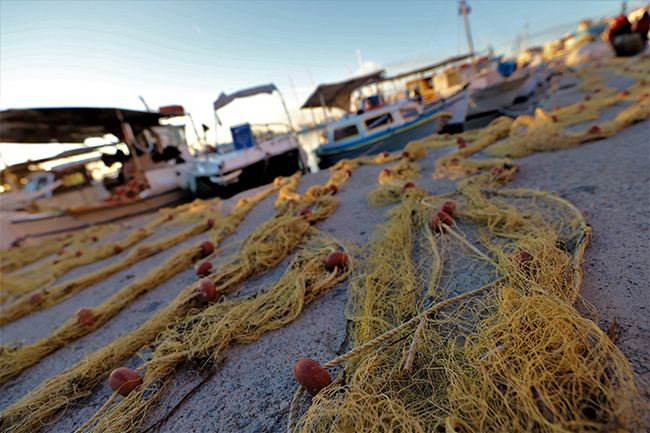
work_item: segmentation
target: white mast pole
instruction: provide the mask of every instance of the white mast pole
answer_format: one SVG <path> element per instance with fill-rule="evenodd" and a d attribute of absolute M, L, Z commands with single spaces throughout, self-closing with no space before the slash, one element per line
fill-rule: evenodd
<path fill-rule="evenodd" d="M 467 8 L 466 1 L 464 0 L 460 0 L 460 13 L 462 14 L 463 18 L 470 55 L 472 66 L 476 73 L 476 65 L 474 59 L 474 50 L 472 38 L 468 18 L 468 14 L 469 12 Z"/>

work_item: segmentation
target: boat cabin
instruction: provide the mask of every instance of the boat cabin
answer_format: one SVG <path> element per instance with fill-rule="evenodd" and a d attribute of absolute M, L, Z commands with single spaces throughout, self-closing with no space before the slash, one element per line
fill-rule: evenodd
<path fill-rule="evenodd" d="M 388 105 L 380 104 L 376 104 L 379 101 L 383 102 L 383 99 L 378 99 L 374 97 L 365 98 L 363 106 L 366 107 L 374 102 L 375 106 L 371 106 L 370 110 L 364 110 L 357 115 L 347 116 L 336 122 L 333 122 L 327 126 L 324 136 L 326 143 L 335 144 L 341 144 L 352 140 L 358 138 L 381 133 L 389 129 L 399 127 L 419 117 L 422 113 L 421 105 L 413 101 L 404 101 L 401 103 Z"/>

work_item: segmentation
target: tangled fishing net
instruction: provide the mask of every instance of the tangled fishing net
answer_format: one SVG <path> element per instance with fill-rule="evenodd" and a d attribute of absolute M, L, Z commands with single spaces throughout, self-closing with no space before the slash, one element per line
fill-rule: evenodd
<path fill-rule="evenodd" d="M 205 258 L 202 241 L 195 245 L 179 250 L 159 266 L 153 268 L 142 277 L 123 288 L 102 304 L 92 309 L 88 308 L 81 309 L 48 336 L 29 346 L 21 346 L 13 344 L 0 346 L 0 383 L 4 382 L 56 350 L 100 327 L 140 296 L 161 284 L 180 272 L 187 269 L 200 258 Z M 280 184 L 257 193 L 254 197 L 240 200 L 229 215 L 224 217 L 214 210 L 210 215 L 215 219 L 214 227 L 209 228 L 209 238 L 217 245 L 234 232 L 241 222 L 258 203 L 277 191 Z M 165 242 L 165 246 L 172 247 L 171 242 Z M 200 223 L 199 227 L 204 227 L 206 223 Z"/>
<path fill-rule="evenodd" d="M 277 180 L 272 191 L 278 191 L 274 217 L 256 228 L 227 260 L 205 278 L 214 284 L 218 302 L 199 303 L 199 280 L 189 285 L 168 305 L 153 315 L 146 323 L 42 384 L 0 414 L 0 430 L 14 433 L 34 431 L 68 405 L 87 395 L 114 369 L 153 342 L 153 352 L 142 356 L 143 383 L 118 403 L 114 394 L 78 431 L 136 432 L 173 382 L 174 370 L 181 364 L 211 369 L 232 343 L 247 344 L 295 319 L 308 303 L 350 275 L 352 268 L 329 270 L 324 267 L 324 258 L 331 250 L 345 251 L 345 246 L 312 227 L 338 209 L 337 192 L 361 165 L 394 163 L 379 174 L 378 187 L 366 197 L 371 207 L 395 204 L 363 253 L 362 271 L 349 285 L 348 315 L 353 350 L 323 364 L 326 369 L 345 362 L 344 371 L 306 405 L 300 406 L 302 387 L 291 404 L 288 432 L 354 432 L 607 431 L 641 430 L 645 405 L 628 362 L 604 332 L 576 311 L 582 275 L 580 264 L 591 232 L 580 212 L 570 203 L 550 193 L 521 189 L 502 190 L 518 169 L 512 159 L 535 152 L 566 148 L 611 135 L 649 116 L 648 82 L 641 81 L 619 94 L 603 85 L 603 80 L 586 72 L 581 90 L 592 92 L 584 101 L 549 113 L 540 109 L 532 116 L 498 118 L 486 128 L 454 135 L 434 136 L 409 143 L 402 155 L 381 154 L 340 161 L 326 184 L 314 186 L 299 195 L 300 174 Z M 200 255 L 199 244 L 180 251 L 92 311 L 95 322 L 87 326 L 79 322 L 77 313 L 45 339 L 27 347 L 7 346 L 0 347 L 0 382 L 108 321 L 133 300 L 194 263 Z M 458 150 L 435 161 L 435 176 L 464 178 L 453 192 L 433 197 L 409 182 L 418 179 L 420 168 L 416 162 L 429 149 L 458 144 Z M 236 288 L 252 276 L 273 269 L 292 254 L 296 255 L 280 280 L 269 289 L 250 296 L 232 298 Z M 205 216 L 218 214 L 219 199 L 161 211 L 161 217 L 175 223 L 204 225 Z M 258 200 L 242 199 L 228 217 L 219 217 L 210 236 L 218 242 L 233 231 Z M 601 111 L 618 104 L 630 104 L 613 119 L 582 132 L 564 133 L 564 127 L 598 119 Z M 162 242 L 139 246 L 128 255 L 152 254 L 180 240 L 172 237 Z M 50 304 L 81 289 L 53 286 L 39 293 L 51 296 Z M 431 220 L 431 215 L 452 200 L 452 219 Z M 23 265 L 15 251 L 2 265 L 14 270 Z M 648 69 L 647 65 L 627 63 L 629 77 Z M 98 273 L 91 276 L 98 282 L 110 274 Z"/>
<path fill-rule="evenodd" d="M 180 363 L 200 360 L 201 364 L 214 363 L 232 343 L 246 344 L 255 341 L 266 332 L 282 327 L 296 318 L 304 306 L 346 278 L 352 270 L 349 266 L 345 271 L 328 271 L 324 264 L 325 255 L 332 250 L 344 250 L 343 245 L 310 227 L 297 255 L 280 281 L 263 293 L 214 304 L 202 311 L 190 312 L 187 317 L 160 335 L 156 343 L 157 347 L 147 362 L 137 370 L 145 372 L 143 384 L 119 403 L 95 425 L 92 431 L 119 432 L 136 430 L 146 416 L 155 406 L 173 375 L 174 370 Z"/>
<path fill-rule="evenodd" d="M 169 325 L 190 315 L 199 314 L 205 307 L 198 303 L 198 291 L 200 283 L 196 282 L 182 290 L 176 298 L 137 329 L 121 337 L 102 349 L 88 356 L 74 366 L 49 380 L 20 400 L 16 402 L 0 414 L 0 426 L 4 431 L 17 432 L 29 432 L 47 420 L 71 402 L 90 394 L 91 390 L 113 369 L 119 366 L 144 346 L 155 340 Z M 314 186 L 309 189 L 299 201 L 312 207 L 310 215 L 279 214 L 260 226 L 249 235 L 229 261 L 207 277 L 214 284 L 218 299 L 231 291 L 250 276 L 264 272 L 276 266 L 300 245 L 307 234 L 315 231 L 310 225 L 330 216 L 338 206 L 338 201 L 329 187 Z M 303 302 L 311 300 L 319 291 L 339 281 L 336 273 L 322 274 L 322 265 L 317 268 L 321 278 L 314 282 L 313 287 L 306 288 Z M 295 186 L 300 177 L 292 177 L 287 183 L 279 182 L 275 187 L 286 186 L 285 194 Z M 48 338 L 41 343 L 32 346 L 36 355 L 47 348 Z M 256 203 L 249 199 L 242 199 L 238 206 L 252 206 Z M 310 282 L 302 272 L 297 279 L 300 283 Z M 104 304 L 97 313 L 106 313 L 112 306 Z M 15 374 L 20 370 L 10 370 L 12 366 L 8 361 L 7 366 L 8 374 Z M 296 286 L 296 275 L 291 273 L 289 278 Z M 349 177 L 337 176 L 336 180 L 343 182 Z M 314 253 L 322 260 L 323 250 Z M 307 242 L 307 251 L 313 245 Z M 32 407 L 39 407 L 35 414 Z M 131 285 L 124 290 L 132 290 Z M 295 312 L 295 307 L 288 307 Z M 98 424 L 98 428 L 105 424 Z"/>
<path fill-rule="evenodd" d="M 453 224 L 434 235 L 426 222 L 442 201 L 438 198 L 422 198 L 422 190 L 408 189 L 401 204 L 390 211 L 387 222 L 377 228 L 375 238 L 367 249 L 365 272 L 351 283 L 348 309 L 354 350 L 324 365 L 325 369 L 346 361 L 345 371 L 331 385 L 316 396 L 305 414 L 293 425 L 295 418 L 291 417 L 288 431 L 321 432 L 379 432 L 577 431 L 630 430 L 640 427 L 643 404 L 628 362 L 610 340 L 592 321 L 582 318 L 573 307 L 581 281 L 580 261 L 590 233 L 579 211 L 569 203 L 551 194 L 525 190 L 502 191 L 485 188 L 495 183 L 488 173 L 460 183 L 456 196 L 457 206 Z M 301 392 L 291 407 L 296 411 Z"/>

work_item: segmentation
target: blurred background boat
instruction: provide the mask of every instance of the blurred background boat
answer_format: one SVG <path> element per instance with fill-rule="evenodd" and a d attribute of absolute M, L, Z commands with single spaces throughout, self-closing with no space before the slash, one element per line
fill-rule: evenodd
<path fill-rule="evenodd" d="M 339 83 L 319 85 L 301 108 L 323 107 L 327 121 L 320 132 L 320 143 L 314 150 L 320 168 L 326 168 L 345 158 L 353 158 L 362 154 L 368 155 L 401 149 L 410 141 L 443 131 L 452 119 L 454 123 L 453 129 L 462 128 L 466 111 L 468 90 L 466 85 L 458 87 L 454 93 L 450 92 L 447 98 L 437 97 L 426 102 L 421 94 L 414 92 L 407 96 L 405 92 L 392 100 L 394 102 L 387 102 L 378 86 L 383 82 L 396 80 L 403 77 L 383 78 L 384 71 L 378 71 L 371 74 L 353 78 Z M 346 111 L 340 119 L 328 121 L 326 108 L 336 108 Z M 375 94 L 358 99 L 355 103 L 352 97 L 353 92 L 364 87 Z M 374 84 L 375 90 L 370 89 Z"/>
<path fill-rule="evenodd" d="M 290 176 L 298 171 L 307 171 L 307 159 L 301 147 L 294 129 L 282 95 L 273 83 L 239 91 L 228 95 L 221 93 L 213 105 L 216 124 L 221 125 L 217 112 L 236 99 L 275 92 L 279 95 L 287 117 L 288 124 L 268 124 L 258 125 L 247 123 L 230 127 L 232 142 L 224 145 L 216 145 L 207 152 L 194 158 L 194 168 L 190 173 L 190 189 L 197 195 L 208 195 L 226 198 L 245 190 L 270 183 L 278 176 Z"/>
<path fill-rule="evenodd" d="M 49 143 L 53 146 L 64 143 L 84 144 L 89 138 L 104 138 L 105 144 L 68 151 L 49 158 L 12 165 L 2 171 L 2 184 L 7 185 L 9 190 L 0 195 L 0 202 L 3 245 L 27 236 L 35 236 L 80 228 L 93 224 L 109 222 L 190 200 L 192 194 L 187 187 L 192 158 L 187 146 L 184 127 L 160 123 L 167 119 L 184 115 L 183 106 L 163 107 L 157 112 L 127 110 L 112 108 L 42 108 L 5 110 L 0 113 L 0 136 L 3 143 Z"/>

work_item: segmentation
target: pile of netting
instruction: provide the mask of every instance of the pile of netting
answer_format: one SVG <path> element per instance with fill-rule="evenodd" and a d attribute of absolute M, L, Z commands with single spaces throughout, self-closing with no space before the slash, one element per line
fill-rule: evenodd
<path fill-rule="evenodd" d="M 142 295 L 158 286 L 180 272 L 190 268 L 197 260 L 210 257 L 212 251 L 206 251 L 203 242 L 199 241 L 194 245 L 177 251 L 161 264 L 151 269 L 142 277 L 124 287 L 100 305 L 93 308 L 81 308 L 48 336 L 28 346 L 9 344 L 0 346 L 0 383 L 4 382 L 44 358 L 51 353 L 100 327 Z M 214 245 L 218 245 L 227 237 L 232 234 L 242 221 L 258 203 L 271 195 L 290 181 L 278 181 L 275 185 L 260 192 L 253 197 L 239 200 L 229 215 L 225 216 L 214 210 L 209 214 L 214 218 L 211 227 L 204 223 L 198 223 L 200 228 L 206 227 L 210 239 L 214 242 L 209 248 L 214 249 Z M 165 246 L 172 247 L 171 242 L 165 241 Z M 177 240 L 174 234 L 173 240 Z"/>
<path fill-rule="evenodd" d="M 575 73 L 576 77 L 584 79 L 575 89 L 586 93 L 580 102 L 563 107 L 555 107 L 549 112 L 541 108 L 536 109 L 534 115 L 522 115 L 513 120 L 506 116 L 499 117 L 485 127 L 456 134 L 435 134 L 413 142 L 422 145 L 426 150 L 457 145 L 459 150 L 436 160 L 436 174 L 461 178 L 487 171 L 496 166 L 506 169 L 513 164 L 508 158 L 518 158 L 542 151 L 552 151 L 576 146 L 588 142 L 612 136 L 633 124 L 646 119 L 650 116 L 650 63 L 646 57 L 630 59 L 617 58 L 600 65 L 590 65 Z M 567 133 L 564 128 L 581 123 L 597 121 L 604 110 L 622 104 L 629 106 L 619 112 L 614 119 L 595 124 L 582 131 Z M 601 74 L 609 72 L 640 79 L 622 92 L 605 85 L 606 76 Z M 490 156 L 499 157 L 492 159 L 470 159 L 471 156 L 483 151 Z"/>
<path fill-rule="evenodd" d="M 0 273 L 0 282 L 3 288 L 0 294 L 0 304 L 10 299 L 28 292 L 32 294 L 51 286 L 57 279 L 76 268 L 105 259 L 128 249 L 154 234 L 156 229 L 166 223 L 178 225 L 194 225 L 199 227 L 201 221 L 205 221 L 211 216 L 220 215 L 215 207 L 220 199 L 205 201 L 198 199 L 190 203 L 173 208 L 159 209 L 160 216 L 152 220 L 143 227 L 134 230 L 125 238 L 119 241 L 96 245 L 101 237 L 117 229 L 115 224 L 98 225 L 84 231 L 54 237 L 45 244 L 43 240 L 21 247 L 2 252 L 4 261 L 6 253 L 11 259 L 15 254 L 28 255 L 31 251 L 38 252 L 37 260 L 44 257 L 41 253 L 41 247 L 49 256 L 59 248 L 56 260 L 41 263 L 34 267 L 10 274 Z M 196 234 L 198 229 L 194 228 L 174 237 L 175 241 L 146 246 L 141 249 L 161 250 Z M 123 263 L 133 264 L 133 256 Z M 8 271 L 18 269 L 15 265 L 8 267 Z M 83 241 L 74 242 L 75 238 Z M 24 265 L 30 264 L 23 260 Z M 37 251 L 34 246 L 40 246 Z M 72 248 L 65 248 L 72 244 Z"/>
<path fill-rule="evenodd" d="M 312 225 L 330 216 L 338 208 L 338 200 L 334 195 L 350 176 L 350 171 L 333 173 L 326 186 L 311 186 L 302 197 L 295 192 L 300 176 L 276 182 L 280 190 L 274 217 L 250 233 L 230 259 L 203 278 L 184 288 L 172 302 L 157 312 L 136 330 L 124 335 L 65 371 L 53 377 L 0 414 L 0 425 L 3 431 L 29 432 L 41 425 L 72 402 L 90 394 L 92 389 L 114 369 L 118 367 L 141 349 L 154 343 L 153 358 L 137 371 L 144 371 L 144 386 L 114 407 L 105 418 L 100 418 L 115 400 L 117 392 L 80 431 L 92 426 L 95 431 L 128 431 L 136 429 L 163 391 L 173 369 L 179 362 L 194 361 L 212 362 L 231 342 L 251 342 L 268 330 L 279 327 L 295 318 L 304 305 L 348 276 L 352 270 L 352 262 L 342 269 L 325 267 L 325 255 L 335 250 L 345 251 L 345 247 L 331 238 L 317 231 Z M 286 274 L 272 289 L 257 295 L 225 301 L 225 297 L 248 278 L 276 267 L 298 248 L 298 252 Z M 85 325 L 71 318 L 63 325 L 64 333 L 58 332 L 23 351 L 13 350 L 23 356 L 40 356 L 53 345 L 61 345 L 61 339 L 72 340 L 87 331 L 78 329 Z M 124 305 L 115 305 L 131 295 L 143 283 L 137 282 L 128 286 L 106 303 L 92 311 L 95 319 L 92 330 L 108 319 L 104 316 L 116 314 Z M 3 364 L 10 377 L 22 368 L 14 361 Z M 213 287 L 214 295 L 205 302 L 201 289 L 207 283 Z M 241 199 L 238 206 L 255 205 L 255 200 Z M 0 359 L 11 361 L 8 349 Z M 146 291 L 155 286 L 158 281 L 147 286 Z M 190 257 L 199 251 L 186 251 Z M 222 231 L 231 233 L 235 226 Z"/>
<path fill-rule="evenodd" d="M 294 397 L 288 431 L 317 432 L 413 432 L 436 431 L 459 432 L 498 431 L 628 431 L 640 427 L 643 404 L 628 361 L 593 321 L 581 317 L 573 305 L 578 296 L 581 278 L 580 262 L 591 231 L 578 210 L 568 202 L 550 194 L 527 190 L 499 190 L 500 180 L 487 173 L 462 181 L 454 195 L 453 221 L 433 225 L 429 217 L 444 203 L 441 197 L 426 197 L 426 192 L 418 188 L 405 189 L 401 204 L 390 210 L 386 223 L 377 227 L 374 240 L 366 248 L 363 274 L 352 280 L 347 313 L 354 350 L 323 365 L 326 369 L 346 361 L 345 370 L 311 401 L 311 406 L 297 422 L 295 415 L 303 388 Z"/>

